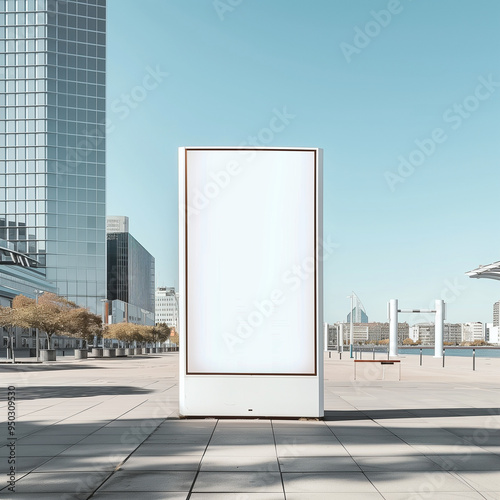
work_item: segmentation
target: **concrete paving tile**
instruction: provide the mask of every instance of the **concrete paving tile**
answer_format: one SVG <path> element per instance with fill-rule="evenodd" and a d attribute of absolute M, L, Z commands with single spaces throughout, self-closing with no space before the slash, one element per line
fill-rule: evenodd
<path fill-rule="evenodd" d="M 183 493 L 179 492 L 141 492 L 140 500 L 186 500 L 189 494 L 188 492 Z M 133 493 L 119 492 L 105 492 L 99 493 L 99 492 L 92 496 L 92 500 L 137 500 L 138 496 L 137 492 Z"/>
<path fill-rule="evenodd" d="M 331 444 L 327 442 L 325 443 L 316 443 L 310 444 L 297 442 L 297 440 L 292 440 L 276 445 L 278 457 L 306 457 L 329 456 L 348 456 L 349 454 L 341 444 L 335 443 Z"/>
<path fill-rule="evenodd" d="M 162 423 L 155 431 L 157 433 L 170 433 L 174 432 L 193 433 L 211 433 L 214 429 L 217 423 L 216 419 L 207 421 L 203 420 L 167 420 Z"/>
<path fill-rule="evenodd" d="M 418 492 L 409 496 L 409 493 L 383 493 L 383 498 L 386 500 L 456 500 L 484 500 L 485 496 L 474 491 L 460 492 L 455 491 L 451 492 L 437 491 L 423 490 L 422 492 Z M 498 500 L 499 497 L 495 497 L 494 500 Z"/>
<path fill-rule="evenodd" d="M 18 493 L 67 493 L 72 495 L 92 491 L 96 488 L 105 480 L 109 473 L 105 472 L 74 472 L 70 474 L 52 473 L 40 473 L 32 472 L 16 482 L 16 500 Z"/>
<path fill-rule="evenodd" d="M 152 456 L 175 455 L 190 455 L 201 456 L 205 451 L 206 447 L 202 445 L 186 444 L 173 444 L 169 443 L 165 444 L 145 444 L 140 445 L 135 452 L 134 450 L 134 455 L 139 456 Z"/>
<path fill-rule="evenodd" d="M 308 435 L 327 436 L 327 437 L 332 435 L 332 432 L 329 427 L 324 424 L 308 426 L 304 425 L 293 425 L 273 425 L 274 434 L 277 436 L 294 434 L 297 435 Z"/>
<path fill-rule="evenodd" d="M 335 473 L 283 473 L 283 478 L 286 494 L 288 499 L 289 493 L 327 493 L 331 492 L 346 493 L 374 493 L 378 492 L 362 472 L 337 472 Z"/>
<path fill-rule="evenodd" d="M 242 492 L 237 493 L 193 493 L 190 498 L 190 500 L 285 500 L 285 497 L 283 493 L 264 493 Z"/>
<path fill-rule="evenodd" d="M 267 419 L 234 419 L 220 419 L 217 423 L 217 427 L 220 428 L 251 427 L 250 428 L 271 428 L 271 421 Z"/>
<path fill-rule="evenodd" d="M 106 482 L 98 491 L 99 493 L 110 492 L 149 492 L 153 491 L 158 492 L 185 492 L 189 491 L 196 474 L 196 471 L 173 471 L 149 472 L 117 471 Z"/>
<path fill-rule="evenodd" d="M 102 456 L 98 457 L 94 456 L 74 456 L 68 457 L 58 456 L 36 468 L 35 472 L 39 473 L 44 472 L 60 472 L 62 473 L 70 471 L 113 471 L 122 462 L 122 458 L 110 455 L 108 456 Z"/>
<path fill-rule="evenodd" d="M 500 491 L 494 492 L 485 492 L 483 491 L 482 493 L 483 497 L 487 500 L 499 500 L 500 498 Z"/>
<path fill-rule="evenodd" d="M 52 456 L 30 457 L 22 457 L 16 456 L 16 468 L 18 472 L 29 472 L 38 467 L 47 461 L 52 459 Z"/>
<path fill-rule="evenodd" d="M 28 445 L 64 445 L 62 444 L 72 445 L 86 438 L 87 434 L 79 435 L 59 435 L 46 436 L 42 434 L 37 434 L 25 437 L 18 440 L 18 444 L 21 445 L 27 444 Z"/>
<path fill-rule="evenodd" d="M 442 469 L 450 471 L 500 471 L 500 456 L 489 453 L 485 453 L 482 455 L 475 455 L 454 453 L 456 454 L 442 455 L 432 455 L 428 457 L 442 468 Z"/>
<path fill-rule="evenodd" d="M 286 500 L 360 500 L 360 493 L 337 492 L 319 493 L 286 493 Z M 362 500 L 383 500 L 384 498 L 381 494 L 374 492 L 362 492 Z"/>
<path fill-rule="evenodd" d="M 202 461 L 200 471 L 223 471 L 228 472 L 233 471 L 274 472 L 279 472 L 278 462 L 275 457 L 255 456 L 248 457 L 232 456 L 228 457 L 214 456 L 205 456 Z"/>
<path fill-rule="evenodd" d="M 473 488 L 478 491 L 483 492 L 490 492 L 500 491 L 500 474 L 496 471 L 488 471 L 482 472 L 478 471 L 470 472 L 458 471 L 454 474 L 458 477 L 462 479 Z"/>
<path fill-rule="evenodd" d="M 60 497 L 59 495 L 55 496 L 54 493 L 19 493 L 17 489 L 13 495 L 9 490 L 4 490 L 0 491 L 0 498 L 6 498 L 18 500 L 58 500 L 58 498 L 71 498 L 71 500 L 87 500 L 89 496 L 89 493 L 71 493 L 69 497 L 65 495 Z"/>
<path fill-rule="evenodd" d="M 76 444 L 64 450 L 60 455 L 65 457 L 78 456 L 97 456 L 120 455 L 128 455 L 138 446 L 135 444 L 107 444 L 104 446 L 96 446 L 96 444 Z"/>
<path fill-rule="evenodd" d="M 144 444 L 186 444 L 206 446 L 210 440 L 210 435 L 196 434 L 185 434 L 181 433 L 175 435 L 153 434 L 149 436 L 145 439 Z"/>
<path fill-rule="evenodd" d="M 200 472 L 195 483 L 193 490 L 194 493 L 205 492 L 210 492 L 231 493 L 236 492 L 275 493 L 283 492 L 280 474 L 272 472 Z"/>
<path fill-rule="evenodd" d="M 409 495 L 421 492 L 464 492 L 473 490 L 466 483 L 448 472 L 430 471 L 428 472 L 366 472 L 367 477 L 382 494 L 394 492 L 401 493 L 405 493 Z"/>
<path fill-rule="evenodd" d="M 239 445 L 235 446 L 231 445 L 209 445 L 204 456 L 209 457 L 251 457 L 255 456 L 276 457 L 276 448 L 274 444 L 262 445 L 250 445 Z"/>
<path fill-rule="evenodd" d="M 443 469 L 434 461 L 423 455 L 385 455 L 381 456 L 358 456 L 352 457 L 361 470 L 365 472 L 381 472 L 404 471 L 410 472 L 417 471 L 442 471 Z"/>
<path fill-rule="evenodd" d="M 325 456 L 312 456 L 310 457 L 302 457 L 298 458 L 294 457 L 280 457 L 279 460 L 281 471 L 285 473 L 292 472 L 338 472 L 342 471 L 355 472 L 360 472 L 360 469 L 356 463 L 351 457 Z"/>
<path fill-rule="evenodd" d="M 397 456 L 395 455 L 404 456 L 410 456 L 421 453 L 419 451 L 412 447 L 403 443 L 404 444 L 380 444 L 376 445 L 372 443 L 358 444 L 344 444 L 347 453 L 354 457 L 363 456 Z"/>
<path fill-rule="evenodd" d="M 169 470 L 173 471 L 177 470 L 196 471 L 200 465 L 201 457 L 194 455 L 185 455 L 145 456 L 139 456 L 134 454 L 121 465 L 120 470 L 141 471 L 152 471 Z"/>
<path fill-rule="evenodd" d="M 210 446 L 219 446 L 217 445 L 225 446 L 250 445 L 248 444 L 259 445 L 273 445 L 273 447 L 275 443 L 273 435 L 261 436 L 235 435 L 219 435 L 215 436 L 215 434 L 210 441 Z"/>
<path fill-rule="evenodd" d="M 40 457 L 50 455 L 55 456 L 67 449 L 71 445 L 42 445 L 20 444 L 16 444 L 16 456 L 21 457 L 34 457 L 38 456 Z M 8 455 L 8 451 L 7 447 L 2 447 L 0 450 L 0 457 L 5 457 Z"/>

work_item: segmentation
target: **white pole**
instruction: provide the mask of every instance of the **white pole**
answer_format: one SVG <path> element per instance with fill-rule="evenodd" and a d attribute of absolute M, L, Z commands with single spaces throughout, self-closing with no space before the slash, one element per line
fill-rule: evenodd
<path fill-rule="evenodd" d="M 328 351 L 328 323 L 325 322 L 324 325 L 324 350 L 325 352 Z"/>
<path fill-rule="evenodd" d="M 39 345 L 39 330 L 40 329 L 36 328 L 36 337 L 35 335 L 36 341 L 36 361 L 39 362 L 39 357 L 40 355 L 39 350 L 40 352 Z M 40 291 L 38 290 L 33 290 L 35 291 L 36 301 L 36 305 L 38 305 L 38 295 Z"/>
<path fill-rule="evenodd" d="M 343 352 L 344 339 L 343 324 L 344 323 L 340 323 L 338 328 L 340 329 L 340 352 Z"/>
<path fill-rule="evenodd" d="M 441 358 L 443 354 L 443 343 L 444 321 L 445 317 L 444 304 L 444 300 L 437 299 L 435 302 L 435 307 L 436 311 L 435 316 L 435 352 L 434 357 L 438 357 Z"/>
<path fill-rule="evenodd" d="M 350 324 L 350 346 L 353 346 L 354 342 L 353 325 L 353 307 L 354 293 L 353 291 L 351 297 L 350 295 L 351 301 L 351 305 Z"/>
<path fill-rule="evenodd" d="M 398 299 L 390 299 L 389 306 L 389 323 L 390 321 L 389 330 L 389 356 L 398 356 Z"/>

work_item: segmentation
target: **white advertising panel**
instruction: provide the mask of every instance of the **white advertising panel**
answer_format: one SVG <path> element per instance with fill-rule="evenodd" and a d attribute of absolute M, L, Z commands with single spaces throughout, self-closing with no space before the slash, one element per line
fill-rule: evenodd
<path fill-rule="evenodd" d="M 280 392 L 278 380 L 289 380 L 304 377 L 311 379 L 303 386 L 317 385 L 322 372 L 319 362 L 322 289 L 318 242 L 321 235 L 321 150 L 290 148 L 179 148 L 180 250 L 181 414 L 246 414 L 257 411 L 246 402 L 235 404 L 240 389 L 261 391 L 271 379 Z M 220 385 L 218 394 L 205 413 L 207 392 Z M 268 405 L 257 413 L 273 411 Z M 260 406 L 252 394 L 253 406 Z"/>

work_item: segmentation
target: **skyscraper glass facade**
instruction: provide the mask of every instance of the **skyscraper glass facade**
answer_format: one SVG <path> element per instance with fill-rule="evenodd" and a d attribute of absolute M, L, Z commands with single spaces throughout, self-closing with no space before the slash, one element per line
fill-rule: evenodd
<path fill-rule="evenodd" d="M 129 233 L 107 233 L 107 260 L 108 300 L 112 301 L 119 300 L 136 306 L 150 312 L 155 312 L 155 258 Z"/>
<path fill-rule="evenodd" d="M 0 6 L 0 238 L 14 245 L 14 249 L 38 260 L 44 269 L 47 280 L 56 284 L 59 293 L 96 312 L 101 312 L 101 300 L 106 296 L 105 273 L 105 106 L 106 0 L 1 0 Z"/>

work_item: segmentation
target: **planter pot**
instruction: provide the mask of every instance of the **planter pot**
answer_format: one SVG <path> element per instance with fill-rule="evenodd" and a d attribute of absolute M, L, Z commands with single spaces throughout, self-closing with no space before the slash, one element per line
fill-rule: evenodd
<path fill-rule="evenodd" d="M 134 353 L 135 349 L 133 348 L 127 348 L 125 349 L 125 353 L 127 356 L 131 356 L 135 354 Z"/>
<path fill-rule="evenodd" d="M 152 348 L 151 349 L 151 353 L 157 353 L 157 349 L 159 348 L 154 347 Z"/>
<path fill-rule="evenodd" d="M 113 348 L 104 348 L 103 351 L 103 357 L 116 357 L 116 350 Z"/>
<path fill-rule="evenodd" d="M 103 349 L 101 348 L 93 348 L 92 351 L 92 356 L 95 358 L 102 358 L 103 356 Z"/>
<path fill-rule="evenodd" d="M 75 359 L 87 359 L 88 357 L 88 351 L 85 349 L 75 349 L 74 353 Z"/>
<path fill-rule="evenodd" d="M 51 361 L 56 361 L 56 350 L 54 349 L 44 349 L 40 350 L 40 358 L 42 362 Z"/>
<path fill-rule="evenodd" d="M 134 350 L 134 354 L 137 355 L 141 355 L 142 353 L 142 349 L 144 348 L 136 347 Z"/>
<path fill-rule="evenodd" d="M 151 353 L 151 348 L 144 348 L 144 353 L 147 354 Z"/>
<path fill-rule="evenodd" d="M 116 355 L 116 357 L 126 357 L 125 348 L 117 348 L 115 353 Z"/>

